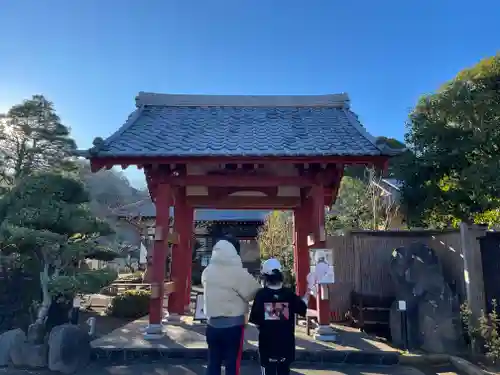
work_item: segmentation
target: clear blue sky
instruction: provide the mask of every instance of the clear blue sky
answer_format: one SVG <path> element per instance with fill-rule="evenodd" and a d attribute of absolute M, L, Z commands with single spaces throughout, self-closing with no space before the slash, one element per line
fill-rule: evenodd
<path fill-rule="evenodd" d="M 134 97 L 140 91 L 173 93 L 252 94 L 310 94 L 346 92 L 350 95 L 353 107 L 371 134 L 403 138 L 405 118 L 420 95 L 434 90 L 460 70 L 500 50 L 498 19 L 500 15 L 500 0 L 422 0 L 418 1 L 332 0 L 134 0 L 0 0 L 0 112 L 34 93 L 42 93 L 55 103 L 56 109 L 66 124 L 70 126 L 80 147 L 89 147 L 95 136 L 107 137 L 122 124 L 134 107 Z M 130 177 L 137 181 L 137 174 L 131 172 Z"/>

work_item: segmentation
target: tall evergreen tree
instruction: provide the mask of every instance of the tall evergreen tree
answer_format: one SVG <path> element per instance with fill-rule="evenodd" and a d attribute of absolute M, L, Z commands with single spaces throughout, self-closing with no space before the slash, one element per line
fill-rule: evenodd
<path fill-rule="evenodd" d="M 32 98 L 12 107 L 6 114 L 0 115 L 0 185 L 12 185 L 19 179 L 36 171 L 41 171 L 59 169 L 69 169 L 72 165 L 70 158 L 72 153 L 76 148 L 75 142 L 70 136 L 70 129 L 62 123 L 55 111 L 53 103 L 48 100 L 42 95 L 34 95 Z"/>

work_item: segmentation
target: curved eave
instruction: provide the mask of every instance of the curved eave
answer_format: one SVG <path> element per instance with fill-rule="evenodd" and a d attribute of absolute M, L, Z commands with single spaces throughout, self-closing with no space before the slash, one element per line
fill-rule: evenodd
<path fill-rule="evenodd" d="M 104 168 L 110 169 L 115 166 L 120 166 L 124 169 L 134 165 L 140 167 L 147 165 L 172 164 L 207 163 L 229 164 L 234 163 L 243 164 L 247 163 L 252 164 L 281 163 L 288 164 L 318 163 L 327 164 L 362 165 L 371 165 L 380 166 L 387 162 L 390 158 L 399 154 L 389 155 L 329 155 L 307 156 L 280 156 L 276 155 L 262 156 L 171 156 L 167 157 L 145 156 L 102 156 L 81 152 L 79 156 L 87 158 L 91 163 L 91 168 L 94 173 Z"/>
<path fill-rule="evenodd" d="M 383 155 L 387 157 L 394 157 L 402 154 L 408 150 L 407 148 L 403 148 L 395 149 L 388 146 L 384 144 L 382 147 L 382 145 L 378 145 L 378 147 L 381 151 L 381 155 Z"/>

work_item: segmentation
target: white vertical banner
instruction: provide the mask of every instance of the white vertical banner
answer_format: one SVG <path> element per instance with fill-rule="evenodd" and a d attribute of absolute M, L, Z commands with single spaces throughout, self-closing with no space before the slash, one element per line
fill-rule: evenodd
<path fill-rule="evenodd" d="M 144 264 L 147 263 L 147 250 L 144 244 L 141 242 L 140 246 L 139 261 L 140 264 Z"/>

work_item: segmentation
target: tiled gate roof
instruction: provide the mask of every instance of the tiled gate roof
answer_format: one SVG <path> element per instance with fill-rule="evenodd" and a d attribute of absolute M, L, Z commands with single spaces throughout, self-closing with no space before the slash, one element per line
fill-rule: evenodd
<path fill-rule="evenodd" d="M 359 122 L 356 115 L 349 109 L 349 100 L 346 94 L 314 96 L 224 96 L 202 95 L 175 95 L 140 93 L 136 99 L 137 108 L 122 127 L 107 139 L 95 139 L 93 148 L 80 154 L 87 156 L 107 157 L 162 156 L 292 156 L 365 156 L 389 154 L 381 148 Z"/>

